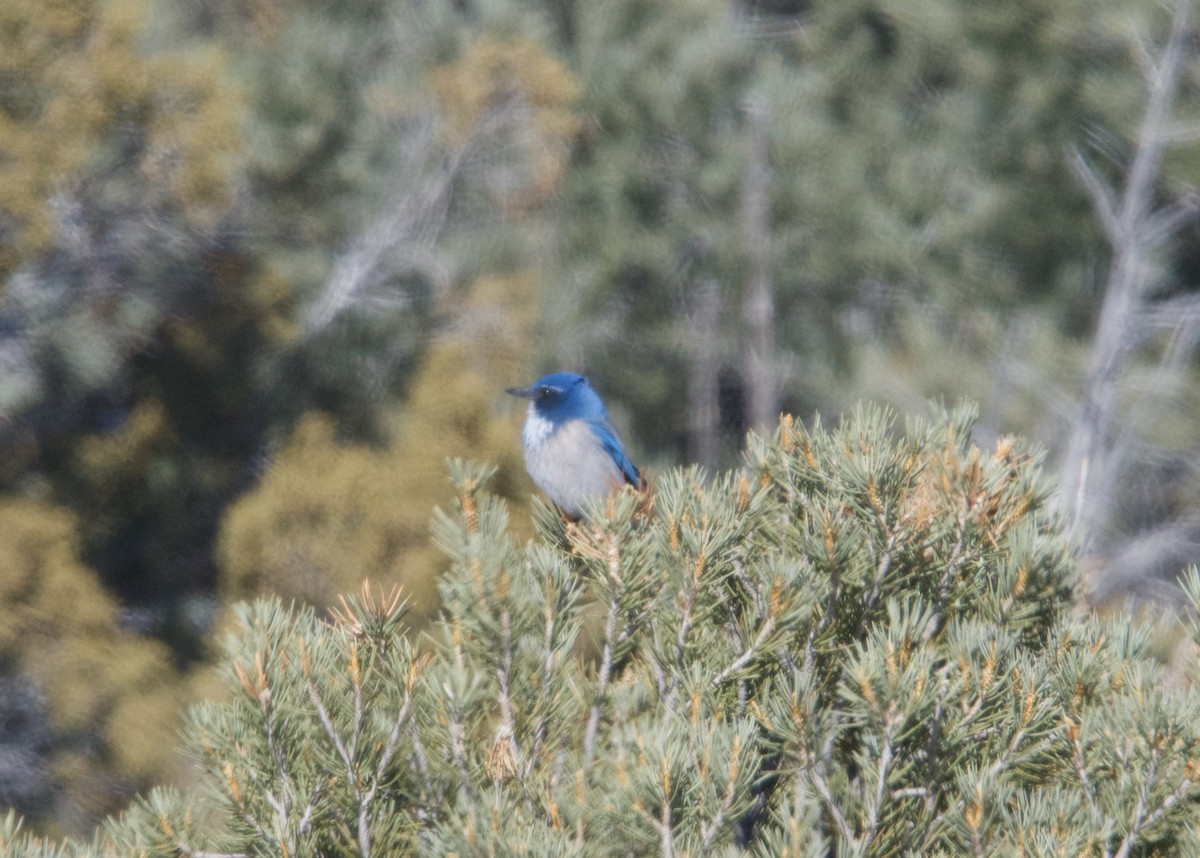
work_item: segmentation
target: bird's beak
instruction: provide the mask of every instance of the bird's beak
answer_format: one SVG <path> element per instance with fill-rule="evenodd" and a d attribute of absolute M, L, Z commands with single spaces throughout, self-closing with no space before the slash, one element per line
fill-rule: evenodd
<path fill-rule="evenodd" d="M 530 400 L 536 399 L 536 394 L 533 388 L 509 388 L 505 391 L 512 396 Z"/>

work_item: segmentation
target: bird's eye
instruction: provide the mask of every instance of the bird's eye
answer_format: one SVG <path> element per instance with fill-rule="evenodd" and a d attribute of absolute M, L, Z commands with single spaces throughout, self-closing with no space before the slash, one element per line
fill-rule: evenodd
<path fill-rule="evenodd" d="M 544 386 L 539 389 L 539 398 L 547 398 L 553 395 L 554 389 L 548 386 Z"/>

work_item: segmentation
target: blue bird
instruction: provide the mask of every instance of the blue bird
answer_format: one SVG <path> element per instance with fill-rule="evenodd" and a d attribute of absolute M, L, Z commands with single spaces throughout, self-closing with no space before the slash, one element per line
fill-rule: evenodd
<path fill-rule="evenodd" d="M 527 388 L 508 388 L 507 393 L 530 401 L 522 435 L 524 453 L 527 469 L 534 482 L 568 516 L 579 520 L 589 502 L 604 497 L 624 484 L 641 487 L 641 475 L 626 453 L 601 399 L 584 376 L 567 372 L 558 372 L 541 377 Z"/>

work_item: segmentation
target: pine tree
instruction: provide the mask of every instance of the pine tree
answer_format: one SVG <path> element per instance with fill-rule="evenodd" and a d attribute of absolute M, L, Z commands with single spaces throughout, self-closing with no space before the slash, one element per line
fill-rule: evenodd
<path fill-rule="evenodd" d="M 366 587 L 324 618 L 271 600 L 241 606 L 222 669 L 232 697 L 193 709 L 187 740 L 216 795 L 216 816 L 197 796 L 155 791 L 104 830 L 90 849 L 73 845 L 64 854 L 388 855 L 409 854 L 586 855 L 1182 855 L 1197 854 L 1194 802 L 1200 795 L 1200 695 L 1191 684 L 1169 684 L 1139 628 L 1078 615 L 1072 604 L 1072 564 L 1034 455 L 1009 438 L 988 452 L 969 443 L 970 412 L 900 426 L 885 412 L 865 408 L 836 428 L 805 429 L 787 417 L 773 438 L 751 437 L 744 469 L 710 478 L 693 468 L 661 475 L 650 507 L 629 491 L 600 504 L 580 524 L 565 523 L 545 505 L 534 511 L 538 537 L 522 545 L 510 537 L 507 506 L 485 489 L 491 468 L 456 462 L 454 510 L 436 516 L 435 537 L 452 566 L 440 585 L 445 614 L 423 644 L 405 633 L 403 598 Z M 0 831 L 11 855 L 44 855 L 8 821 Z M 600 613 L 593 656 L 579 656 L 588 611 Z M 1188 587 L 1200 599 L 1200 575 Z"/>

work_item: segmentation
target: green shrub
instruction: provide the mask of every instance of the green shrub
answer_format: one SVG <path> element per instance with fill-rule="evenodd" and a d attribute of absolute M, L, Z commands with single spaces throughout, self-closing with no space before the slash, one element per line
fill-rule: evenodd
<path fill-rule="evenodd" d="M 336 604 L 338 594 L 356 589 L 366 577 L 380 585 L 401 584 L 410 599 L 417 626 L 437 609 L 437 577 L 446 561 L 429 542 L 429 518 L 433 509 L 454 496 L 444 472 L 445 457 L 469 449 L 501 466 L 506 477 L 500 493 L 511 499 L 528 498 L 531 487 L 523 477 L 516 403 L 500 391 L 528 376 L 520 356 L 521 335 L 528 323 L 531 284 L 524 275 L 482 278 L 471 286 L 454 310 L 457 328 L 443 333 L 425 355 L 391 437 L 383 447 L 339 441 L 333 420 L 316 413 L 305 416 L 256 487 L 231 506 L 223 518 L 217 553 L 225 602 L 273 594 L 323 609 Z"/>
<path fill-rule="evenodd" d="M 92 571 L 80 562 L 74 518 L 63 509 L 27 501 L 0 500 L 0 707 L 0 803 L 29 813 L 32 822 L 64 832 L 83 833 L 124 805 L 135 792 L 179 775 L 183 760 L 174 751 L 182 694 L 166 647 L 120 629 L 117 608 Z"/>
<path fill-rule="evenodd" d="M 543 505 L 535 513 L 538 537 L 522 546 L 510 537 L 506 505 L 484 490 L 488 469 L 457 463 L 452 468 L 458 492 L 453 514 L 438 514 L 434 536 L 452 564 L 440 585 L 445 614 L 423 648 L 406 633 L 398 600 L 366 590 L 323 622 L 308 608 L 289 609 L 270 599 L 240 608 L 241 629 L 228 637 L 224 671 L 233 699 L 194 708 L 187 739 L 217 797 L 204 818 L 198 798 L 156 792 L 108 828 L 97 848 L 118 854 L 355 855 L 1195 855 L 1200 698 L 1190 684 L 1172 689 L 1135 628 L 1080 616 L 1071 603 L 1072 559 L 1048 504 L 1037 462 L 1006 439 L 991 453 L 968 444 L 969 414 L 895 429 L 887 415 L 865 410 L 835 429 L 806 431 L 786 417 L 774 441 L 751 438 L 744 470 L 709 480 L 693 469 L 661 475 L 649 503 L 627 491 L 603 505 L 586 524 L 568 524 Z M 584 609 L 598 602 L 602 619 L 593 659 L 576 656 Z"/>

